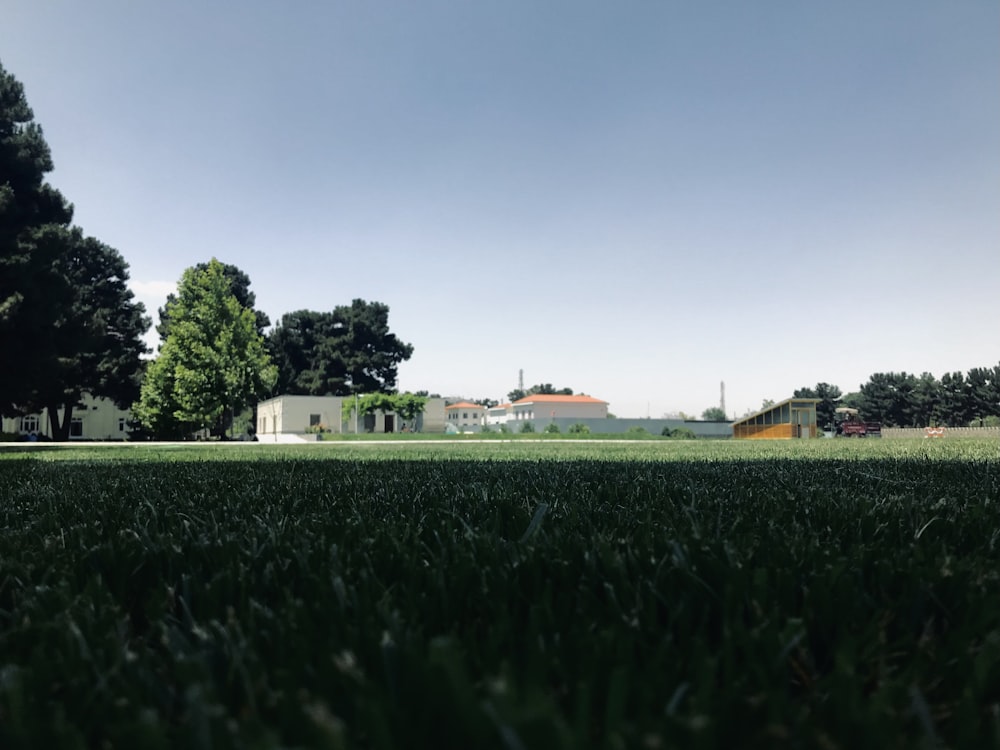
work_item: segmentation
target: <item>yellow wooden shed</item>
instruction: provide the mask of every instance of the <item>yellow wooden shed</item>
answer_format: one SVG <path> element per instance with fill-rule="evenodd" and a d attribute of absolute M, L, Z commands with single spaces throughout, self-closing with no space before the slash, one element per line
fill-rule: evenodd
<path fill-rule="evenodd" d="M 816 405 L 821 400 L 806 398 L 790 398 L 775 404 L 734 422 L 733 427 L 733 437 L 739 439 L 778 439 L 811 438 L 817 437 L 817 426 Z"/>

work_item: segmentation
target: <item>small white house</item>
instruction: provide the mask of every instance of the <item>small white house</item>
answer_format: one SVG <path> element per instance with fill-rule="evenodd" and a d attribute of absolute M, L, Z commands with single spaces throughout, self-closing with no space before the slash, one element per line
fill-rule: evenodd
<path fill-rule="evenodd" d="M 312 431 L 316 432 L 323 431 L 338 433 L 343 431 L 343 397 L 328 396 L 283 395 L 258 403 L 256 432 L 259 440 L 269 435 L 292 434 L 302 434 Z"/>
<path fill-rule="evenodd" d="M 403 431 L 444 432 L 444 399 L 429 399 L 425 407 L 424 413 L 417 418 L 416 425 L 406 424 L 395 412 L 381 412 L 365 415 L 348 412 L 345 422 L 345 401 L 348 407 L 355 397 L 325 396 L 283 395 L 261 402 L 257 406 L 257 436 L 260 441 L 280 441 L 283 436 L 298 436 L 321 432 L 342 433 L 394 433 Z"/>
<path fill-rule="evenodd" d="M 469 431 L 478 431 L 482 426 L 485 416 L 485 408 L 480 404 L 464 401 L 445 406 L 446 420 L 446 429 L 451 428 L 460 432 Z"/>
<path fill-rule="evenodd" d="M 497 427 L 508 423 L 513 417 L 513 408 L 511 403 L 505 403 L 486 409 L 484 424 L 490 427 Z"/>

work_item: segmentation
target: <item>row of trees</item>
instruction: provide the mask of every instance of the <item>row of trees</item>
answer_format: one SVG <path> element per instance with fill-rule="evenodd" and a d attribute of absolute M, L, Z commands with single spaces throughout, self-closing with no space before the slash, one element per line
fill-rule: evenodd
<path fill-rule="evenodd" d="M 68 439 L 74 409 L 86 393 L 132 409 L 144 432 L 161 437 L 179 437 L 204 427 L 221 434 L 237 412 L 274 393 L 333 395 L 394 391 L 398 364 L 411 356 L 413 349 L 389 331 L 387 305 L 357 300 L 328 312 L 299 311 L 287 314 L 268 335 L 269 318 L 256 308 L 247 273 L 214 259 L 184 271 L 177 291 L 159 311 L 158 331 L 161 341 L 157 358 L 147 363 L 142 356 L 150 352 L 142 339 L 152 323 L 128 287 L 128 266 L 120 253 L 72 225 L 73 207 L 45 178 L 54 169 L 50 151 L 25 97 L 22 85 L 0 65 L 0 352 L 0 413 L 6 416 L 46 411 L 55 439 Z M 401 409 L 412 410 L 411 401 L 400 401 Z"/>
<path fill-rule="evenodd" d="M 882 422 L 886 426 L 916 427 L 933 426 L 963 426 L 981 424 L 1000 424 L 1000 364 L 990 368 L 972 368 L 966 374 L 959 371 L 944 374 L 940 379 L 927 372 L 920 375 L 904 372 L 875 373 L 855 392 L 843 394 L 837 386 L 826 383 L 796 390 L 794 397 L 820 399 L 817 409 L 817 421 L 822 427 L 833 423 L 835 410 L 839 405 L 857 408 L 867 420 Z"/>

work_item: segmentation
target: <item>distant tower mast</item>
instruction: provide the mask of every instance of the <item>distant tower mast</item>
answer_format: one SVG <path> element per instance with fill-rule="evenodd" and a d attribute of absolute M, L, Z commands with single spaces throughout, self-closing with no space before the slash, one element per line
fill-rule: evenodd
<path fill-rule="evenodd" d="M 524 385 L 523 368 L 519 369 L 518 384 L 518 390 L 524 392 Z"/>
<path fill-rule="evenodd" d="M 720 408 L 724 414 L 726 413 L 725 394 L 725 385 L 724 381 L 720 381 Z"/>

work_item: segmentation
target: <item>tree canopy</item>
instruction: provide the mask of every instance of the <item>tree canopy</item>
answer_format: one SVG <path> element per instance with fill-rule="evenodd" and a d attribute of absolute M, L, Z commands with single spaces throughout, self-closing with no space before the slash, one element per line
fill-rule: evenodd
<path fill-rule="evenodd" d="M 841 395 L 840 388 L 826 383 L 819 383 L 813 388 L 800 388 L 793 393 L 797 397 L 821 398 L 821 403 L 817 405 L 817 416 L 820 426 L 833 422 L 833 412 L 837 405 L 849 406 L 860 410 L 866 420 L 882 422 L 885 426 L 920 427 L 933 425 L 950 426 L 965 426 L 983 421 L 1000 419 L 1000 364 L 990 368 L 982 367 L 970 369 L 967 373 L 957 372 L 946 373 L 939 379 L 929 372 L 918 375 L 905 372 L 881 372 L 872 374 L 858 391 Z"/>
<path fill-rule="evenodd" d="M 255 317 L 255 325 L 259 334 L 264 335 L 265 330 L 270 324 L 270 320 L 266 313 L 255 308 L 256 300 L 255 294 L 250 289 L 251 281 L 249 275 L 237 266 L 231 264 L 221 263 L 223 275 L 230 284 L 230 290 L 241 306 L 251 310 Z M 172 304 L 176 301 L 177 295 L 171 292 L 167 298 L 164 306 L 158 309 L 159 322 L 155 328 L 161 340 L 165 341 L 170 332 L 170 311 Z M 194 265 L 194 270 L 199 272 L 207 270 L 210 263 L 204 262 Z"/>
<path fill-rule="evenodd" d="M 271 363 L 253 311 L 240 303 L 234 294 L 223 264 L 214 259 L 210 263 L 187 269 L 181 279 L 176 297 L 167 304 L 168 336 L 161 346 L 159 356 L 149 365 L 141 391 L 141 397 L 134 409 L 136 418 L 147 429 L 160 437 L 180 437 L 200 429 L 211 428 L 221 422 L 226 414 L 236 413 L 269 393 L 278 374 Z"/>
<path fill-rule="evenodd" d="M 293 395 L 347 395 L 357 393 L 390 392 L 395 388 L 399 364 L 412 356 L 413 346 L 403 342 L 388 329 L 389 306 L 382 303 L 356 299 L 349 305 L 336 306 L 332 312 L 302 310 L 286 314 L 268 336 L 268 348 L 278 369 L 275 393 Z"/>
<path fill-rule="evenodd" d="M 727 421 L 727 416 L 724 410 L 720 407 L 708 407 L 702 413 L 702 419 L 708 421 Z"/>
<path fill-rule="evenodd" d="M 128 267 L 119 252 L 69 225 L 73 211 L 62 195 L 43 180 L 53 166 L 49 149 L 24 97 L 23 87 L 0 66 L 0 348 L 9 355 L 0 359 L 0 411 L 10 414 L 48 410 L 54 439 L 68 438 L 73 410 L 84 394 L 108 398 L 124 407 L 137 396 L 142 354 L 147 350 L 141 338 L 150 325 L 143 308 L 127 287 Z M 64 409 L 61 422 L 56 411 Z"/>

